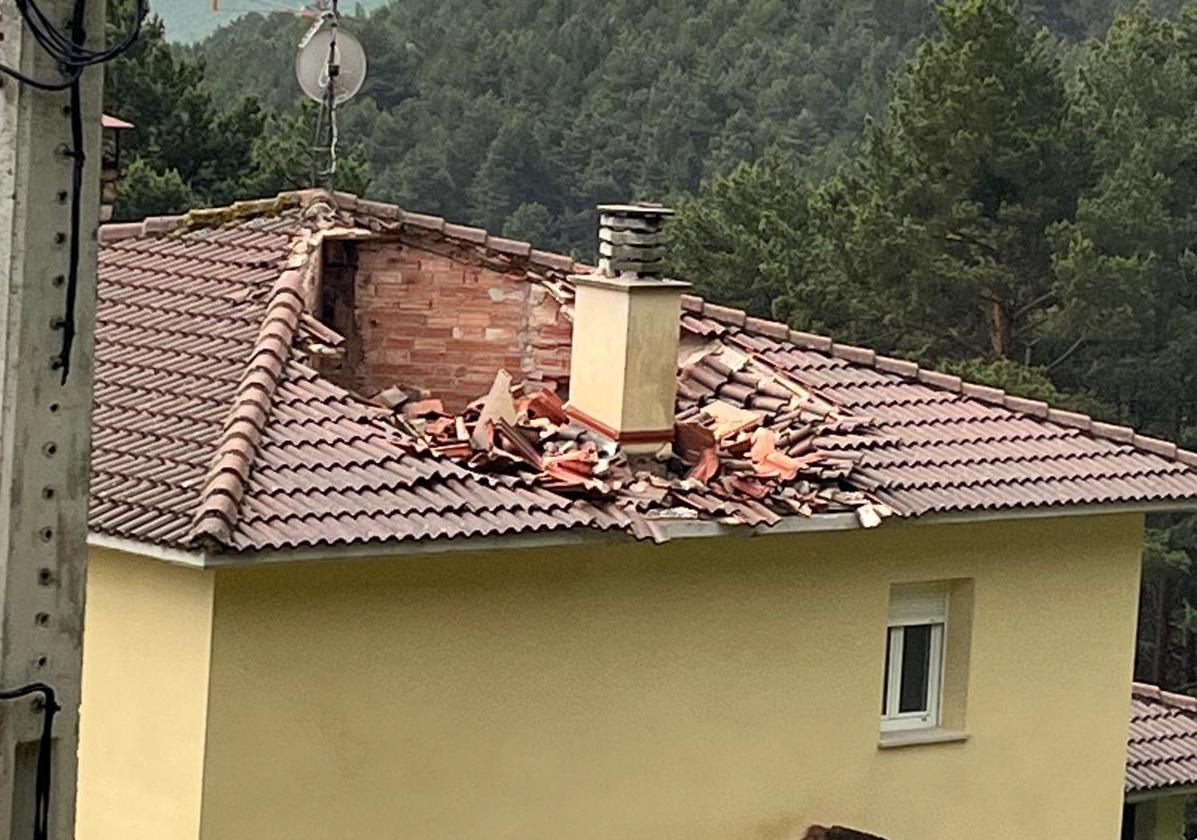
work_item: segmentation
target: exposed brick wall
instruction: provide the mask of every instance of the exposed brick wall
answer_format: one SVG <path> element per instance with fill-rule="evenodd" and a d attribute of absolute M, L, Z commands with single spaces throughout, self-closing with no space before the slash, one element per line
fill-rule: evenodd
<path fill-rule="evenodd" d="M 458 410 L 488 391 L 497 370 L 504 367 L 517 381 L 529 380 L 556 387 L 568 378 L 570 329 L 553 297 L 521 273 L 503 273 L 481 265 L 472 251 L 446 243 L 436 251 L 401 242 L 364 242 L 357 244 L 355 294 L 357 351 L 343 384 L 369 396 L 397 384 L 426 388 L 444 401 L 449 410 Z"/>

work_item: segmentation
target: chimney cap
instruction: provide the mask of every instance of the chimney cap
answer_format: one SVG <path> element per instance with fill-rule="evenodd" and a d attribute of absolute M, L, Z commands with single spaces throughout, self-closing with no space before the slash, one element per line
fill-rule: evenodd
<path fill-rule="evenodd" d="M 648 202 L 636 202 L 638 203 L 614 204 L 600 204 L 597 209 L 601 214 L 650 217 L 666 217 L 675 215 L 674 210 L 658 203 Z"/>

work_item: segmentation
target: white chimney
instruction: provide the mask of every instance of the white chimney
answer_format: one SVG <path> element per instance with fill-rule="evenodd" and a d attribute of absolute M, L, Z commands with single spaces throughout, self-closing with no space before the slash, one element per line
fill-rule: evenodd
<path fill-rule="evenodd" d="M 656 204 L 600 205 L 600 258 L 597 272 L 570 277 L 576 287 L 568 411 L 570 416 L 593 431 L 620 444 L 624 450 L 634 454 L 654 452 L 673 439 L 681 296 L 690 285 L 661 277 L 665 248 L 664 220 L 674 212 Z"/>

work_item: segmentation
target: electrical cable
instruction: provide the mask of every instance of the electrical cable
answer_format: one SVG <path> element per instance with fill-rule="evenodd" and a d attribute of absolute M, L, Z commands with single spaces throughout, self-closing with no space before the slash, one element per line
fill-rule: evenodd
<path fill-rule="evenodd" d="M 63 35 L 35 0 L 16 0 L 16 5 L 31 37 L 58 65 L 65 79 L 60 82 L 35 79 L 1 63 L 0 72 L 38 90 L 50 92 L 68 91 L 71 147 L 66 153 L 72 160 L 68 264 L 63 317 L 56 323 L 62 330 L 61 350 L 55 364 L 65 385 L 71 368 L 71 355 L 76 335 L 76 304 L 79 282 L 79 259 L 81 248 L 81 198 L 86 159 L 82 111 L 81 76 L 86 68 L 111 61 L 129 50 L 138 37 L 148 10 L 147 0 L 136 0 L 133 24 L 115 44 L 99 50 L 86 48 L 85 0 L 74 0 L 69 38 Z"/>
<path fill-rule="evenodd" d="M 23 21 L 32 38 L 59 66 L 64 78 L 61 82 L 36 79 L 0 63 L 0 72 L 34 89 L 50 92 L 68 91 L 71 146 L 66 153 L 72 160 L 67 281 L 63 317 L 58 325 L 62 330 L 62 350 L 56 362 L 64 385 L 70 371 L 71 353 L 76 333 L 75 319 L 79 280 L 79 263 L 82 236 L 81 225 L 82 193 L 86 159 L 82 101 L 81 78 L 85 68 L 110 61 L 127 51 L 137 39 L 147 11 L 146 0 L 137 0 L 134 22 L 127 33 L 113 46 L 95 52 L 86 47 L 85 0 L 75 0 L 69 25 L 70 38 L 64 37 L 35 0 L 15 0 Z M 36 767 L 33 840 L 49 840 L 53 742 L 53 720 L 60 708 L 53 688 L 43 683 L 33 683 L 16 689 L 0 691 L 0 701 L 11 701 L 35 694 L 42 695 L 43 722 Z"/>
<path fill-rule="evenodd" d="M 33 833 L 33 840 L 49 840 L 49 825 L 52 779 L 53 729 L 54 717 L 61 708 L 56 701 L 56 696 L 53 688 L 43 683 L 34 683 L 12 690 L 0 690 L 0 701 L 12 701 L 36 694 L 42 695 L 42 729 L 39 741 L 35 781 L 35 803 Z"/>
<path fill-rule="evenodd" d="M 61 324 L 62 342 L 58 362 L 61 368 L 61 383 L 65 384 L 70 371 L 71 354 L 76 334 L 76 305 L 78 296 L 81 216 L 82 190 L 86 158 L 84 148 L 81 86 L 80 76 L 76 76 L 69 88 L 69 99 L 71 136 L 72 180 L 70 203 L 70 229 L 68 263 L 69 267 L 65 292 L 64 311 Z M 75 0 L 71 25 L 72 40 L 77 44 L 83 45 L 86 37 L 84 11 L 84 0 Z"/>

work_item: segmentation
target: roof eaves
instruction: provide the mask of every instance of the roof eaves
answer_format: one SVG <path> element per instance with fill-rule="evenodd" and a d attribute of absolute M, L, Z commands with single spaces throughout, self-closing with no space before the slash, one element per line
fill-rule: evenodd
<path fill-rule="evenodd" d="M 1125 803 L 1133 804 L 1161 798 L 1168 798 L 1180 796 L 1190 796 L 1197 793 L 1197 784 L 1170 783 L 1158 786 L 1141 788 L 1137 787 L 1130 787 L 1125 794 Z"/>
<path fill-rule="evenodd" d="M 542 532 L 440 539 L 434 538 L 378 541 L 232 552 L 208 555 L 205 567 L 234 567 L 274 563 L 308 562 L 325 559 L 357 559 L 469 551 L 497 551 L 635 540 L 632 534 L 621 530 L 597 530 L 586 528 L 562 528 Z M 771 526 L 744 527 L 708 520 L 668 519 L 654 520 L 668 540 L 721 537 L 747 538 L 805 532 L 819 532 L 853 530 L 862 527 L 856 513 L 830 513 L 811 516 L 788 516 Z"/>
<path fill-rule="evenodd" d="M 192 568 L 208 568 L 211 556 L 207 552 L 173 548 L 158 543 L 116 536 L 95 531 L 89 531 L 87 538 L 88 548 L 107 550 L 142 556 L 180 566 Z"/>
<path fill-rule="evenodd" d="M 921 525 L 980 523 L 1001 520 L 1064 518 L 1078 516 L 1101 515 L 1197 512 L 1197 499 L 1189 500 L 1161 501 L 1077 503 L 1061 503 L 1016 507 L 986 507 L 980 506 L 965 510 L 924 513 L 915 517 L 899 517 L 898 521 Z"/>

